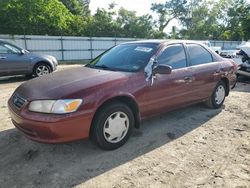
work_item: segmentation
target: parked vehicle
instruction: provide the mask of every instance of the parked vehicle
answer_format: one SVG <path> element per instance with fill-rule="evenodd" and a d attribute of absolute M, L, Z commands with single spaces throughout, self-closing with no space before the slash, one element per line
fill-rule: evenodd
<path fill-rule="evenodd" d="M 178 108 L 200 102 L 204 102 L 212 108 L 220 108 L 236 80 L 235 74 L 237 67 L 232 61 L 224 59 L 207 47 L 199 43 L 191 41 L 172 41 L 152 40 L 126 43 L 116 46 L 102 54 L 84 67 L 61 71 L 31 80 L 18 87 L 8 101 L 8 105 L 13 124 L 30 139 L 41 142 L 50 143 L 58 143 L 72 141 L 91 137 L 102 149 L 116 149 L 127 141 L 134 127 L 139 128 L 141 120 Z"/>
<path fill-rule="evenodd" d="M 224 51 L 220 54 L 221 56 L 225 58 L 229 58 L 233 60 L 238 66 L 237 75 L 245 76 L 246 77 L 250 77 L 250 42 L 246 42 L 238 46 L 236 50 Z"/>
<path fill-rule="evenodd" d="M 31 75 L 38 77 L 43 75 L 48 74 L 56 70 L 58 63 L 55 57 L 47 55 L 40 55 L 31 53 L 27 50 L 21 48 L 8 42 L 1 40 L 0 41 L 0 76 L 20 75 L 33 76 Z"/>
<path fill-rule="evenodd" d="M 238 64 L 238 69 L 237 74 L 240 75 L 247 77 L 250 77 L 250 42 L 246 42 L 245 44 L 241 45 L 238 47 L 239 51 L 237 52 L 237 56 L 232 59 Z"/>
<path fill-rule="evenodd" d="M 219 54 L 223 51 L 222 50 L 221 46 L 212 46 L 210 42 L 211 41 L 196 41 L 199 42 L 209 47 L 218 54 Z"/>

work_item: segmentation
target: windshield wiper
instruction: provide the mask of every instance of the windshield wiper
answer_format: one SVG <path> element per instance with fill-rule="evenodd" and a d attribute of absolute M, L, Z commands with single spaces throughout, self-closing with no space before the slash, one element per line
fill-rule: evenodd
<path fill-rule="evenodd" d="M 116 69 L 109 67 L 105 65 L 94 65 L 93 68 L 100 68 L 105 70 L 109 70 L 116 71 Z"/>

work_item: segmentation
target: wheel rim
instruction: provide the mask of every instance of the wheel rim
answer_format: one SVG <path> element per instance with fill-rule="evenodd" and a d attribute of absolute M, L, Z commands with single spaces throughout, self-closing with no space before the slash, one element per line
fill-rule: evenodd
<path fill-rule="evenodd" d="M 112 114 L 111 114 L 106 120 L 104 124 L 103 132 L 105 140 L 111 143 L 117 143 L 121 141 L 127 134 L 129 127 L 129 119 L 127 115 L 125 113 L 121 112 L 116 112 Z"/>
<path fill-rule="evenodd" d="M 41 65 L 37 67 L 36 72 L 37 76 L 40 76 L 45 75 L 50 73 L 49 68 L 45 65 Z"/>
<path fill-rule="evenodd" d="M 225 90 L 223 86 L 221 85 L 218 87 L 217 87 L 215 95 L 215 101 L 217 105 L 218 103 L 218 105 L 222 103 L 225 97 Z"/>

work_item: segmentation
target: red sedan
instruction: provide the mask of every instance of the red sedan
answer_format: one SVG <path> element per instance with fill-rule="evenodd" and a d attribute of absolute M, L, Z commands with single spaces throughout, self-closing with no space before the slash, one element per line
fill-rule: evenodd
<path fill-rule="evenodd" d="M 232 61 L 223 59 L 207 47 L 201 44 L 191 41 L 162 41 L 154 40 L 125 43 L 114 47 L 102 54 L 85 66 L 77 68 L 58 72 L 28 81 L 17 88 L 9 100 L 8 104 L 13 124 L 30 139 L 41 142 L 50 143 L 56 143 L 67 142 L 91 137 L 102 149 L 114 149 L 119 147 L 127 141 L 134 127 L 139 128 L 141 120 L 168 111 L 196 103 L 204 102 L 212 108 L 220 108 L 229 92 L 231 87 L 236 83 L 236 73 L 237 66 Z"/>

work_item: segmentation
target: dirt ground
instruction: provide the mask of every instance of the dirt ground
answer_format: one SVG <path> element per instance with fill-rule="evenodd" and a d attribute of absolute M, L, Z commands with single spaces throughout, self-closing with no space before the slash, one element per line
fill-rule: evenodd
<path fill-rule="evenodd" d="M 66 144 L 50 145 L 33 142 L 27 139 L 15 129 L 10 120 L 7 107 L 7 100 L 18 85 L 26 80 L 21 77 L 0 79 L 0 187 L 113 187 L 117 188 L 122 187 L 230 187 L 246 188 L 250 186 L 250 84 L 244 83 L 239 83 L 226 99 L 224 106 L 217 110 L 208 109 L 202 104 L 196 105 L 179 110 L 145 121 L 139 130 L 135 130 L 129 141 L 122 147 L 114 151 L 102 151 L 90 141 L 82 141 Z M 67 68 L 72 66 L 61 66 L 60 69 Z"/>

